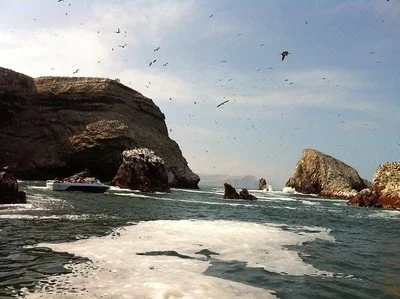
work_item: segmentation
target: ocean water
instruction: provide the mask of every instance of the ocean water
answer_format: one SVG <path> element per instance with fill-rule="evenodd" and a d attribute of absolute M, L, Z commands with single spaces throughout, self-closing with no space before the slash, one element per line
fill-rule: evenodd
<path fill-rule="evenodd" d="M 348 207 L 344 201 L 276 192 L 250 191 L 260 199 L 255 202 L 223 200 L 223 188 L 202 187 L 198 190 L 174 190 L 169 194 L 146 194 L 115 188 L 104 194 L 89 194 L 78 192 L 58 192 L 46 190 L 43 182 L 21 182 L 20 187 L 27 192 L 28 205 L 8 205 L 0 207 L 0 298 L 12 297 L 27 298 L 298 298 L 400 298 L 400 211 Z"/>

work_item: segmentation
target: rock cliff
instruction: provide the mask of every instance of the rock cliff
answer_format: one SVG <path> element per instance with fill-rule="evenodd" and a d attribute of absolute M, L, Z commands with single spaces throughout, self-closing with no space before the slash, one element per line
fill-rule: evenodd
<path fill-rule="evenodd" d="M 353 198 L 349 200 L 348 204 L 353 205 L 370 207 L 374 207 L 395 208 L 400 209 L 400 162 L 388 162 L 379 166 L 375 174 L 372 185 L 368 188 L 363 190 Z"/>
<path fill-rule="evenodd" d="M 145 147 L 151 149 L 164 160 L 170 187 L 198 188 L 199 177 L 191 171 L 177 143 L 169 138 L 164 115 L 152 100 L 114 80 L 102 78 L 42 77 L 34 79 L 8 69 L 0 68 L 0 162 L 4 165 L 9 165 L 15 170 L 14 174 L 21 179 L 47 179 L 57 177 L 65 177 L 81 171 L 86 168 L 102 181 L 108 181 L 113 178 L 122 161 L 121 154 L 124 150 Z"/>
<path fill-rule="evenodd" d="M 306 194 L 316 194 L 322 197 L 345 199 L 351 198 L 364 188 L 368 187 L 369 183 L 360 177 L 355 169 L 340 161 L 332 157 L 312 149 L 305 149 L 295 168 L 294 172 L 291 178 L 287 181 L 286 186 L 293 188 L 298 192 Z"/>

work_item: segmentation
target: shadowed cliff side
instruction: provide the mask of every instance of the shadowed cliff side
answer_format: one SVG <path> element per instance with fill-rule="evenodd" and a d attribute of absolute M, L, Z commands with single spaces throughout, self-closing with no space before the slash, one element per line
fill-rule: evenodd
<path fill-rule="evenodd" d="M 295 168 L 294 172 L 291 178 L 287 181 L 286 186 L 293 188 L 298 192 L 306 194 L 316 194 L 323 197 L 346 199 L 356 195 L 360 191 L 368 186 L 370 183 L 360 177 L 356 170 L 344 163 L 332 157 L 312 149 L 305 149 Z"/>
<path fill-rule="evenodd" d="M 33 79 L 28 76 L 0 67 L 0 109 L 1 113 L 0 130 L 0 160 L 3 165 L 10 165 L 14 171 L 15 176 L 21 179 L 47 179 L 57 177 L 65 177 L 88 168 L 99 180 L 108 181 L 114 177 L 122 161 L 121 154 L 124 150 L 142 147 L 151 149 L 164 160 L 170 187 L 198 188 L 199 177 L 191 171 L 177 143 L 169 138 L 164 115 L 151 99 L 128 87 L 113 80 L 103 78 L 43 77 Z"/>

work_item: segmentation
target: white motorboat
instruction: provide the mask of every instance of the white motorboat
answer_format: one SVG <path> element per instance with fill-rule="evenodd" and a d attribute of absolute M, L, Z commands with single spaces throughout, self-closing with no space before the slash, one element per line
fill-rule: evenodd
<path fill-rule="evenodd" d="M 110 187 L 106 185 L 97 180 L 89 181 L 77 182 L 73 182 L 53 180 L 48 180 L 50 181 L 46 181 L 46 186 L 49 190 L 58 191 L 78 191 L 96 193 L 102 193 L 106 192 L 109 188 Z"/>

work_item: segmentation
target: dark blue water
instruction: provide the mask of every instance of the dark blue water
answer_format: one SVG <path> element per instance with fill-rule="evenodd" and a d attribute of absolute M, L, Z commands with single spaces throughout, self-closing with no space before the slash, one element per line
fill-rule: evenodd
<path fill-rule="evenodd" d="M 289 270 L 287 274 L 248 264 L 245 256 L 239 260 L 224 260 L 216 255 L 208 256 L 210 265 L 202 275 L 218 277 L 223 279 L 273 291 L 274 295 L 280 298 L 400 298 L 400 212 L 396 211 L 349 207 L 343 201 L 323 200 L 312 197 L 279 193 L 253 192 L 260 200 L 253 202 L 231 201 L 222 199 L 222 189 L 203 187 L 198 191 L 172 190 L 172 194 L 159 194 L 149 195 L 132 192 L 112 190 L 105 194 L 88 194 L 77 192 L 56 192 L 43 189 L 44 182 L 23 182 L 20 187 L 28 194 L 28 205 L 0 207 L 0 297 L 23 296 L 29 292 L 38 291 L 38 282 L 55 275 L 67 274 L 71 271 L 62 266 L 69 264 L 74 265 L 89 261 L 84 257 L 79 257 L 67 252 L 56 252 L 42 246 L 34 247 L 41 243 L 65 243 L 97 236 L 105 236 L 113 233 L 114 229 L 143 221 L 192 219 L 200 221 L 211 221 L 222 220 L 260 224 L 266 223 L 279 227 L 282 232 L 293 232 L 299 236 L 325 232 L 328 236 L 297 244 L 285 245 L 285 249 L 295 252 L 304 263 L 320 270 L 322 274 L 290 274 L 290 264 L 285 266 Z M 185 257 L 179 252 L 157 252 L 149 254 L 173 254 L 177 260 Z M 77 286 L 71 285 L 71 289 L 63 292 L 75 293 Z"/>

